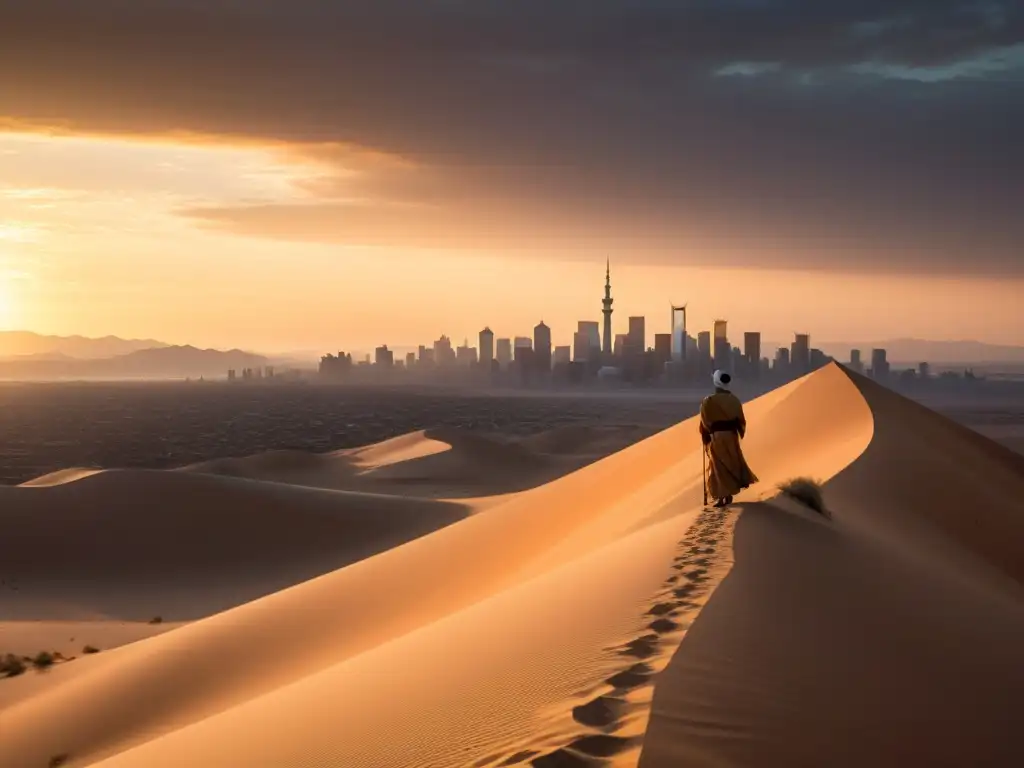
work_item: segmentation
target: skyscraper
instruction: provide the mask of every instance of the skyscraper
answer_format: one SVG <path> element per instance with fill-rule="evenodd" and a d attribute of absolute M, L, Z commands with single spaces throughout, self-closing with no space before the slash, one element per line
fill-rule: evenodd
<path fill-rule="evenodd" d="M 697 343 L 698 353 L 702 364 L 709 362 L 712 358 L 711 331 L 700 331 L 698 334 Z"/>
<path fill-rule="evenodd" d="M 791 365 L 797 374 L 808 373 L 811 368 L 809 334 L 795 334 L 795 338 L 792 346 L 790 359 Z"/>
<path fill-rule="evenodd" d="M 672 335 L 659 333 L 654 335 L 654 347 L 656 357 L 659 363 L 664 363 L 669 362 L 672 358 Z"/>
<path fill-rule="evenodd" d="M 861 373 L 863 372 L 863 365 L 861 351 L 860 349 L 851 349 L 850 354 L 850 362 L 849 367 L 856 372 Z"/>
<path fill-rule="evenodd" d="M 513 358 L 512 347 L 512 341 L 508 338 L 499 338 L 496 342 L 496 358 L 499 365 L 503 370 L 511 364 Z"/>
<path fill-rule="evenodd" d="M 761 336 L 760 332 L 744 332 L 744 355 L 745 375 L 755 378 L 759 376 L 760 372 L 761 348 Z"/>
<path fill-rule="evenodd" d="M 450 339 L 446 335 L 442 335 L 438 340 L 434 342 L 434 355 L 435 361 L 438 366 L 445 366 L 453 364 L 456 358 L 456 353 L 452 347 Z"/>
<path fill-rule="evenodd" d="M 479 333 L 479 359 L 481 364 L 484 368 L 489 370 L 494 356 L 494 334 L 487 326 Z"/>
<path fill-rule="evenodd" d="M 534 329 L 534 340 L 533 345 L 535 362 L 538 370 L 542 372 L 548 372 L 551 368 L 552 356 L 551 333 L 550 329 L 542 320 Z"/>
<path fill-rule="evenodd" d="M 627 354 L 642 354 L 646 349 L 645 317 L 641 316 L 631 316 L 628 320 L 627 349 Z"/>
<path fill-rule="evenodd" d="M 731 369 L 732 357 L 732 348 L 728 341 L 727 330 L 727 321 L 723 320 L 715 320 L 713 325 L 714 333 L 713 347 L 714 367 L 719 370 L 728 371 Z"/>
<path fill-rule="evenodd" d="M 606 264 L 606 274 L 605 295 L 602 302 L 603 307 L 602 312 L 604 325 L 603 332 L 603 352 L 605 356 L 611 356 L 613 352 L 612 321 L 612 311 L 613 299 L 611 295 L 610 274 L 610 259 Z"/>
<path fill-rule="evenodd" d="M 679 306 L 671 305 L 671 359 L 679 363 L 687 357 L 687 348 L 686 344 L 687 336 L 686 316 L 687 306 L 685 305 Z"/>
<path fill-rule="evenodd" d="M 887 353 L 885 349 L 873 349 L 871 359 L 872 373 L 872 377 L 877 380 L 883 380 L 887 378 L 889 374 L 889 364 L 887 360 Z"/>

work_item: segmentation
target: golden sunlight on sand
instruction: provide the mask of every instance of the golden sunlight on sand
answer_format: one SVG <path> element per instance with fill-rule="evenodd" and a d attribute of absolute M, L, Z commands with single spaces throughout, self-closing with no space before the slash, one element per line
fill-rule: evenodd
<path fill-rule="evenodd" d="M 6 577 L 0 651 L 26 654 L 45 643 L 73 659 L 0 681 L 0 765 L 7 767 L 180 768 L 390 766 L 931 766 L 1024 764 L 1018 703 L 1024 690 L 1024 459 L 834 364 L 749 403 L 746 454 L 762 480 L 727 510 L 701 509 L 701 453 L 692 419 L 584 468 L 479 506 L 442 498 L 461 478 L 550 471 L 543 455 L 524 445 L 488 445 L 458 436 L 411 434 L 376 446 L 320 456 L 283 452 L 171 471 L 67 472 L 18 488 L 0 487 L 0 558 Z M 797 475 L 821 479 L 830 519 L 777 494 L 777 485 Z M 437 479 L 434 498 L 406 494 L 411 477 Z"/>

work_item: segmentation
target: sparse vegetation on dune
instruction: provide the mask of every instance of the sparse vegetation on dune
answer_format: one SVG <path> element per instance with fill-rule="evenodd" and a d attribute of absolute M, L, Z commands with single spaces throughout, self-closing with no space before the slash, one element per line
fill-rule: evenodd
<path fill-rule="evenodd" d="M 157 616 L 152 618 L 149 622 L 149 624 L 160 624 L 164 621 L 163 620 L 161 616 Z"/>
<path fill-rule="evenodd" d="M 0 674 L 4 677 L 15 677 L 24 673 L 26 668 L 23 660 L 19 657 L 13 654 L 8 654 L 4 655 L 0 655 Z"/>
<path fill-rule="evenodd" d="M 38 670 L 45 669 L 51 667 L 55 662 L 57 660 L 53 654 L 47 651 L 40 651 L 32 660 L 33 666 Z"/>
<path fill-rule="evenodd" d="M 99 652 L 99 649 L 91 645 L 85 645 L 83 648 L 82 653 L 86 655 L 95 654 Z"/>
<path fill-rule="evenodd" d="M 820 483 L 813 479 L 805 477 L 797 477 L 781 483 L 778 487 L 782 493 L 821 515 L 827 518 L 831 518 L 831 514 L 825 504 Z"/>

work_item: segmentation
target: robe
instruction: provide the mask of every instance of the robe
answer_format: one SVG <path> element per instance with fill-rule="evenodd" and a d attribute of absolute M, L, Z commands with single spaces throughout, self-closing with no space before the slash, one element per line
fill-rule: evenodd
<path fill-rule="evenodd" d="M 746 424 L 741 401 L 731 392 L 717 392 L 703 399 L 700 410 L 700 430 L 707 455 L 707 487 L 710 498 L 719 499 L 734 495 L 759 480 L 747 464 L 743 455 L 740 440 L 745 434 Z M 714 429 L 714 425 L 731 424 L 735 428 L 719 431 Z"/>

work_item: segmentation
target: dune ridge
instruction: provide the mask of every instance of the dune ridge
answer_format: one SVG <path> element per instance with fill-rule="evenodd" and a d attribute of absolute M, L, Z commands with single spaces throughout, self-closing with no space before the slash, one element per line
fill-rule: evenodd
<path fill-rule="evenodd" d="M 13 737 L 0 741 L 0 765 L 41 765 L 58 753 L 72 766 L 322 766 L 809 765 L 999 764 L 1022 755 L 1010 731 L 1013 699 L 1024 692 L 1022 675 L 1006 668 L 1021 639 L 1020 544 L 986 539 L 1016 532 L 1024 472 L 984 441 L 833 365 L 748 403 L 746 453 L 761 479 L 732 510 L 701 510 L 701 448 L 693 418 L 574 472 L 349 565 L 148 639 L 54 668 L 50 674 L 0 681 L 0 713 Z M 459 452 L 426 443 L 421 434 L 362 454 L 363 468 L 386 470 Z M 794 475 L 811 475 L 823 481 L 832 521 L 777 496 L 776 485 Z M 967 523 L 947 506 L 977 494 L 978 477 L 991 477 L 993 488 Z M 180 477 L 245 483 L 290 494 L 296 486 L 193 472 Z M 334 456 L 284 461 L 333 471 Z M 953 720 L 966 724 L 961 732 L 925 733 Z M 259 475 L 259 459 L 241 461 L 243 471 Z M 573 443 L 579 436 L 569 430 L 549 443 Z"/>

